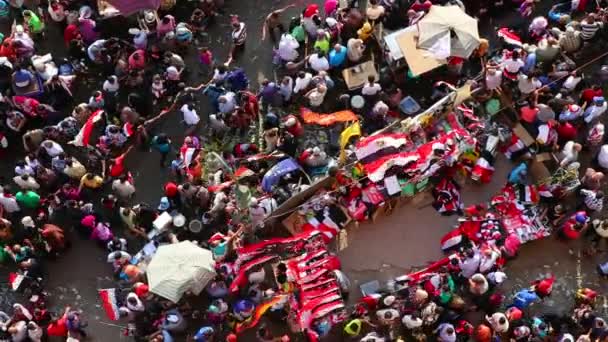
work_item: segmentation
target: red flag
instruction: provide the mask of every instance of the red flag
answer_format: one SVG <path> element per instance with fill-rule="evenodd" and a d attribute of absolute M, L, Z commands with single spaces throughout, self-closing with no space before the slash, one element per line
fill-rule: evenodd
<path fill-rule="evenodd" d="M 75 137 L 70 143 L 76 146 L 88 146 L 96 122 L 97 122 L 101 119 L 104 112 L 103 110 L 97 110 L 91 114 L 91 115 L 87 120 L 79 132 Z"/>
<path fill-rule="evenodd" d="M 111 288 L 109 289 L 103 289 L 99 290 L 99 294 L 102 301 L 102 305 L 105 311 L 107 316 L 110 320 L 115 321 L 119 319 L 119 313 L 117 301 L 116 296 L 116 289 Z"/>

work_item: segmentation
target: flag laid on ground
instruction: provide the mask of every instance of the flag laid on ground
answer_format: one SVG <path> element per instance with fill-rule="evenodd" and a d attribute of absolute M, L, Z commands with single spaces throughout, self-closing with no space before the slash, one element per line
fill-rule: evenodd
<path fill-rule="evenodd" d="M 387 155 L 398 153 L 400 148 L 407 143 L 407 136 L 404 134 L 379 134 L 367 137 L 361 140 L 357 143 L 355 152 L 357 159 L 363 163 L 368 163 L 374 161 L 374 160 Z"/>
<path fill-rule="evenodd" d="M 119 319 L 120 315 L 119 316 L 118 304 L 116 296 L 116 288 L 111 288 L 109 289 L 101 289 L 98 291 L 102 302 L 102 306 L 106 314 L 109 319 L 115 321 Z"/>

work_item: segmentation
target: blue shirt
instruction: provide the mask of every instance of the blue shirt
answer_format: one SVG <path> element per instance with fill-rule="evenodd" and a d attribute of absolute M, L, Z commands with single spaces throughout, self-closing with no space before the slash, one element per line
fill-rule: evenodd
<path fill-rule="evenodd" d="M 525 178 L 527 170 L 527 166 L 525 163 L 521 163 L 516 167 L 512 170 L 508 176 L 508 182 L 514 184 L 522 184 L 525 182 Z"/>
<path fill-rule="evenodd" d="M 347 53 L 347 49 L 343 46 L 341 45 L 340 53 L 335 51 L 337 50 L 333 49 L 332 49 L 329 54 L 329 63 L 331 67 L 335 67 L 339 66 L 343 64 L 346 58 Z"/>
<path fill-rule="evenodd" d="M 206 326 L 199 329 L 194 337 L 194 341 L 199 342 L 205 342 L 209 340 L 205 337 L 205 334 L 209 332 L 210 332 L 212 335 L 214 331 L 212 327 Z"/>
<path fill-rule="evenodd" d="M 168 331 L 164 330 L 162 330 L 163 341 L 166 342 L 173 342 L 174 340 L 170 333 Z"/>

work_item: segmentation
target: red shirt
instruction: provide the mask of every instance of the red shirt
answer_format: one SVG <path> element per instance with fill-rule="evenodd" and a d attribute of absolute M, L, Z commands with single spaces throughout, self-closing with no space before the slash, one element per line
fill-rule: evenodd
<path fill-rule="evenodd" d="M 534 107 L 524 106 L 526 107 L 521 108 L 521 120 L 522 120 L 529 123 L 534 123 L 536 120 L 537 114 L 539 111 L 539 109 Z"/>
<path fill-rule="evenodd" d="M 118 177 L 122 175 L 124 173 L 125 169 L 124 164 L 125 154 L 121 155 L 115 159 L 114 163 L 111 167 L 109 173 L 111 177 Z"/>
<path fill-rule="evenodd" d="M 175 197 L 178 193 L 178 188 L 176 184 L 172 182 L 168 182 L 165 186 L 164 188 L 165 194 L 168 197 Z"/>
<path fill-rule="evenodd" d="M 68 332 L 66 321 L 66 317 L 64 316 L 58 320 L 54 323 L 49 324 L 47 328 L 47 332 L 49 336 L 52 336 L 63 337 L 67 336 Z"/>
<path fill-rule="evenodd" d="M 580 235 L 580 230 L 575 229 L 575 225 L 576 225 L 573 220 L 569 220 L 564 223 L 563 229 L 563 233 L 565 237 L 571 240 L 577 240 Z"/>
<path fill-rule="evenodd" d="M 595 90 L 591 88 L 590 88 L 583 90 L 581 94 L 581 99 L 586 102 L 592 102 L 594 97 L 599 97 L 603 96 L 603 92 L 602 89 Z"/>
<path fill-rule="evenodd" d="M 577 136 L 578 136 L 577 131 L 577 129 L 571 124 L 567 122 L 563 124 L 560 124 L 557 130 L 560 140 L 561 139 L 565 140 L 563 141 L 576 140 Z"/>

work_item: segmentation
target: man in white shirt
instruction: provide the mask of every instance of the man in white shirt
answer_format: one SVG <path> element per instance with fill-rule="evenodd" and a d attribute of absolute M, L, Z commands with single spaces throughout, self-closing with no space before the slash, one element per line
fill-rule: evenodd
<path fill-rule="evenodd" d="M 117 92 L 120 88 L 119 82 L 118 81 L 117 76 L 113 75 L 111 76 L 110 76 L 104 81 L 103 86 L 103 90 L 106 92 L 113 94 Z"/>
<path fill-rule="evenodd" d="M 16 184 L 23 190 L 36 190 L 40 188 L 40 186 L 33 177 L 27 174 L 26 174 L 19 176 L 15 176 L 13 179 Z"/>
<path fill-rule="evenodd" d="M 134 194 L 136 190 L 134 186 L 128 180 L 126 176 L 123 176 L 118 179 L 114 180 L 112 184 L 112 189 L 116 195 L 120 198 L 124 200 L 128 199 Z"/>
<path fill-rule="evenodd" d="M 25 174 L 32 175 L 35 173 L 35 172 L 32 167 L 28 165 L 23 161 L 19 161 L 16 165 L 14 170 L 16 174 L 20 176 Z"/>
<path fill-rule="evenodd" d="M 317 72 L 330 70 L 329 69 L 329 62 L 325 55 L 322 51 L 318 51 L 318 52 L 313 54 L 310 56 L 308 61 L 311 68 Z"/>
<path fill-rule="evenodd" d="M 362 89 L 362 95 L 367 96 L 374 96 L 378 94 L 382 89 L 379 83 L 375 82 L 375 76 L 371 75 L 369 77 L 368 75 L 368 80 L 364 85 Z"/>
<path fill-rule="evenodd" d="M 3 208 L 5 212 L 10 214 L 21 211 L 18 203 L 13 195 L 12 195 L 7 187 L 6 187 L 2 190 L 2 194 L 0 194 L 0 204 Z"/>
<path fill-rule="evenodd" d="M 291 98 L 293 91 L 293 79 L 289 76 L 285 76 L 282 80 L 280 85 L 279 86 L 279 93 L 283 96 L 283 100 L 288 103 Z"/>
<path fill-rule="evenodd" d="M 485 78 L 486 88 L 489 90 L 493 90 L 497 89 L 501 86 L 502 80 L 502 72 L 499 68 L 495 67 L 488 67 L 487 72 L 486 70 Z"/>
<path fill-rule="evenodd" d="M 560 162 L 560 167 L 565 167 L 572 163 L 577 162 L 579 153 L 582 149 L 582 145 L 573 141 L 568 141 L 564 146 L 562 152 L 562 159 Z"/>
<path fill-rule="evenodd" d="M 223 95 L 218 98 L 218 107 L 220 112 L 224 114 L 229 114 L 233 112 L 236 107 L 235 93 L 231 92 L 227 92 L 227 93 Z"/>
<path fill-rule="evenodd" d="M 294 93 L 298 94 L 299 93 L 304 91 L 308 88 L 313 77 L 311 73 L 299 72 L 297 77 L 295 80 Z"/>
<path fill-rule="evenodd" d="M 462 276 L 468 279 L 476 273 L 479 268 L 481 257 L 479 251 L 471 249 L 472 250 L 468 250 L 465 256 L 465 259 L 460 262 L 459 265 L 461 272 Z"/>
<path fill-rule="evenodd" d="M 597 118 L 601 117 L 605 113 L 608 108 L 608 105 L 603 97 L 593 97 L 593 104 L 586 109 L 584 113 L 584 121 L 588 124 L 592 122 Z"/>
<path fill-rule="evenodd" d="M 532 93 L 537 89 L 541 87 L 542 87 L 542 83 L 537 79 L 534 77 L 530 77 L 526 75 L 522 74 L 518 76 L 518 87 L 520 91 L 523 95 L 528 95 Z"/>
<path fill-rule="evenodd" d="M 200 120 L 200 118 L 194 108 L 194 106 L 190 103 L 186 104 L 185 104 L 181 107 L 181 111 L 183 115 L 184 121 L 188 126 L 194 126 L 198 124 Z"/>

